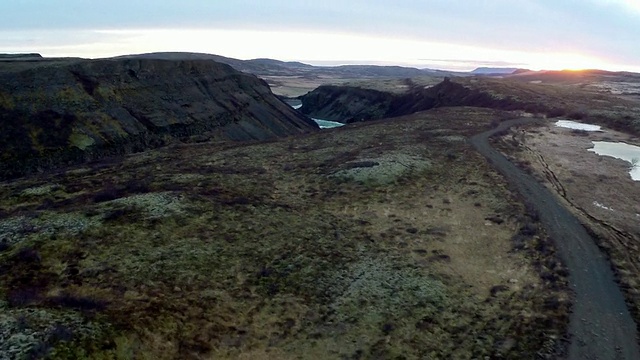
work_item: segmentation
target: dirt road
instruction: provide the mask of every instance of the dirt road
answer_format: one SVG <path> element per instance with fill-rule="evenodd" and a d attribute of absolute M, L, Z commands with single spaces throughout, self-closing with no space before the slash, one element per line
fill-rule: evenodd
<path fill-rule="evenodd" d="M 545 187 L 512 163 L 505 157 L 489 145 L 488 138 L 497 132 L 516 126 L 541 121 L 534 119 L 516 119 L 503 122 L 496 128 L 470 138 L 472 145 L 493 164 L 538 211 L 542 222 L 550 236 L 554 239 L 560 255 L 570 272 L 569 283 L 574 293 L 574 301 L 570 318 L 569 331 L 571 338 L 568 351 L 568 359 L 624 359 L 635 360 L 640 359 L 640 350 L 638 346 L 636 326 L 627 308 L 621 291 L 616 283 L 608 261 L 578 220 L 556 200 L 555 196 Z"/>

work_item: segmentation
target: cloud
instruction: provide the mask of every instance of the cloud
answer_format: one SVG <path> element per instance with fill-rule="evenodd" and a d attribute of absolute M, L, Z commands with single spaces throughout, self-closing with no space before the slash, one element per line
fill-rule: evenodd
<path fill-rule="evenodd" d="M 623 10 L 628 10 L 635 13 L 635 15 L 640 15 L 640 1 L 636 0 L 590 0 L 593 2 L 600 5 L 619 7 L 625 9 Z"/>
<path fill-rule="evenodd" d="M 613 69 L 612 65 L 598 58 L 578 54 L 554 51 L 539 52 L 535 51 L 498 49 L 480 45 L 472 46 L 447 43 L 367 36 L 355 34 L 334 33 L 212 29 L 136 29 L 130 30 L 106 30 L 96 31 L 60 30 L 45 36 L 40 36 L 32 31 L 22 33 L 14 32 L 10 37 L 0 31 L 0 39 L 13 38 L 10 43 L 0 40 L 0 53 L 10 46 L 10 52 L 40 52 L 46 56 L 109 57 L 126 54 L 167 51 L 203 52 L 244 59 L 268 57 L 283 60 L 293 60 L 316 64 L 394 64 L 419 67 L 428 67 L 444 69 L 469 70 L 481 66 L 497 66 L 524 67 L 534 69 L 597 68 Z M 30 39 L 29 43 L 23 42 L 21 46 L 14 46 L 22 39 Z"/>
<path fill-rule="evenodd" d="M 243 31 L 267 34 L 307 34 L 307 38 L 299 40 L 295 47 L 278 51 L 289 59 L 315 59 L 319 61 L 355 61 L 364 59 L 383 61 L 394 55 L 389 49 L 398 49 L 396 61 L 417 61 L 421 59 L 451 59 L 451 53 L 465 61 L 521 63 L 521 53 L 564 53 L 563 58 L 588 63 L 588 59 L 605 58 L 607 63 L 639 65 L 640 49 L 637 45 L 637 36 L 640 32 L 639 10 L 640 2 L 628 0 L 491 0 L 479 1 L 457 0 L 351 0 L 347 2 L 336 0 L 308 1 L 272 0 L 244 0 L 222 1 L 182 0 L 178 4 L 172 0 L 115 0 L 99 2 L 84 0 L 65 0 L 65 6 L 46 0 L 7 1 L 2 7 L 3 20 L 0 24 L 0 51 L 22 48 L 59 54 L 71 50 L 100 56 L 119 50 L 150 48 L 139 37 L 150 36 L 150 30 L 169 31 L 168 39 L 173 32 L 199 30 L 233 31 L 236 36 Z M 225 44 L 229 56 L 272 56 L 274 47 L 283 47 L 272 39 L 264 37 L 262 44 L 246 37 L 245 42 L 228 43 L 225 38 L 200 38 L 196 41 L 185 39 L 161 42 L 151 41 L 154 50 L 176 50 L 195 51 L 216 43 Z M 104 38 L 103 30 L 130 31 L 127 35 L 119 32 L 120 43 Z M 353 38 L 361 38 L 369 46 L 340 45 L 347 35 Z M 325 45 L 335 35 L 341 35 L 335 46 Z M 412 54 L 402 49 L 408 45 L 417 46 Z M 454 47 L 469 48 L 471 52 L 452 51 Z M 63 30 L 72 30 L 62 35 L 50 35 Z M 17 31 L 23 32 L 20 38 L 15 35 Z"/>
<path fill-rule="evenodd" d="M 446 63 L 454 64 L 472 66 L 478 66 L 501 67 L 518 67 L 526 65 L 525 63 L 519 62 L 498 61 L 474 60 L 448 59 L 418 59 L 421 61 L 432 62 L 437 63 L 448 64 Z"/>

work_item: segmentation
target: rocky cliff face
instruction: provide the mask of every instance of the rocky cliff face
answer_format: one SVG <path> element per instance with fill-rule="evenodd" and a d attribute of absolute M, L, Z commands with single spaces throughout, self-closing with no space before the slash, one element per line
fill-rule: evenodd
<path fill-rule="evenodd" d="M 379 91 L 348 86 L 332 86 L 326 85 L 318 88 L 309 93 L 302 98 L 302 104 L 301 111 L 315 118 L 340 122 L 347 123 L 377 119 L 384 117 L 388 111 L 394 96 L 389 93 Z"/>
<path fill-rule="evenodd" d="M 395 94 L 387 92 L 343 86 L 322 86 L 302 97 L 302 112 L 311 116 L 334 121 L 340 121 L 345 123 L 378 119 L 387 117 L 400 116 L 441 106 L 482 106 L 493 101 L 489 95 L 472 90 L 460 84 L 445 79 L 444 81 L 430 88 L 416 87 L 402 94 Z"/>
<path fill-rule="evenodd" d="M 481 88 L 470 83 L 463 79 L 446 79 L 435 86 L 426 88 L 417 86 L 404 93 L 400 94 L 343 86 L 322 86 L 302 97 L 302 104 L 301 111 L 310 116 L 335 121 L 345 122 L 364 121 L 405 115 L 438 107 L 465 106 L 471 106 L 505 110 L 524 110 L 532 112 L 550 113 L 554 109 L 539 102 L 534 99 L 529 99 L 524 96 L 520 98 L 513 96 L 496 93 L 489 89 Z"/>
<path fill-rule="evenodd" d="M 176 138 L 186 138 L 197 135 L 199 139 L 242 140 L 262 140 L 314 131 L 318 128 L 314 122 L 295 111 L 274 96 L 265 82 L 254 76 L 239 72 L 226 65 L 207 60 L 171 61 L 147 59 L 114 59 L 74 61 L 58 63 L 36 63 L 18 66 L 14 63 L 0 66 L 0 178 L 11 178 L 41 168 L 76 162 L 108 155 L 139 151 L 160 146 Z"/>

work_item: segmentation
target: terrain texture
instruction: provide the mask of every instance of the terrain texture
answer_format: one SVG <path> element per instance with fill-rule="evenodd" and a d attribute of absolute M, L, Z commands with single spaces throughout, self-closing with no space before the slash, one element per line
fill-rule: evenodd
<path fill-rule="evenodd" d="M 390 90 L 404 88 L 403 81 L 409 79 L 414 82 L 421 82 L 436 83 L 441 80 L 443 76 L 451 75 L 453 72 L 427 69 L 419 69 L 410 67 L 390 66 L 359 65 L 325 66 L 315 66 L 298 62 L 288 62 L 271 59 L 258 59 L 242 60 L 209 54 L 173 52 L 161 52 L 124 56 L 120 58 L 139 59 L 192 60 L 212 60 L 229 65 L 240 71 L 253 74 L 265 80 L 276 95 L 291 98 L 303 95 L 322 85 L 349 85 L 368 86 L 368 80 L 375 80 L 376 88 L 380 88 L 381 84 L 387 83 Z"/>
<path fill-rule="evenodd" d="M 8 178 L 52 167 L 113 155 L 139 151 L 167 144 L 178 139 L 189 141 L 224 140 L 261 140 L 313 131 L 318 128 L 314 122 L 295 111 L 274 96 L 265 82 L 251 75 L 241 73 L 226 65 L 207 60 L 172 61 L 139 59 L 115 60 L 68 60 L 21 62 L 16 61 L 0 62 L 0 122 L 3 130 L 0 134 L 0 178 Z"/>
<path fill-rule="evenodd" d="M 509 155 L 512 161 L 533 175 L 556 195 L 559 200 L 586 226 L 604 254 L 608 255 L 615 275 L 623 290 L 628 306 L 636 321 L 640 320 L 640 294 L 638 290 L 638 245 L 640 230 L 638 202 L 640 198 L 640 188 L 637 182 L 631 179 L 628 172 L 630 165 L 623 161 L 610 157 L 600 156 L 587 150 L 593 146 L 592 141 L 603 141 L 622 142 L 639 145 L 638 137 L 605 128 L 600 132 L 589 132 L 560 128 L 549 124 L 528 128 L 518 142 L 513 140 L 512 134 L 506 134 L 495 144 L 504 152 Z"/>
<path fill-rule="evenodd" d="M 572 338 L 569 346 L 568 359 L 635 359 L 640 357 L 640 352 L 638 347 L 636 325 L 626 305 L 620 289 L 616 283 L 609 263 L 592 238 L 579 221 L 534 177 L 519 169 L 505 157 L 492 148 L 488 141 L 489 136 L 502 132 L 509 127 L 514 125 L 541 122 L 536 119 L 518 119 L 505 122 L 495 129 L 474 137 L 470 140 L 476 149 L 485 156 L 516 186 L 518 190 L 537 211 L 543 224 L 555 240 L 561 256 L 570 273 L 569 284 L 574 294 L 569 329 Z"/>
<path fill-rule="evenodd" d="M 634 327 L 613 283 L 607 267 L 612 265 L 616 279 L 623 290 L 628 308 L 637 322 L 639 313 L 637 248 L 638 238 L 638 185 L 628 175 L 629 164 L 615 159 L 606 160 L 585 150 L 593 146 L 591 140 L 622 141 L 638 145 L 640 105 L 637 99 L 637 75 L 617 76 L 606 72 L 590 71 L 581 73 L 553 72 L 542 74 L 517 74 L 506 79 L 486 78 L 453 78 L 431 87 L 409 87 L 403 92 L 394 93 L 369 87 L 358 88 L 324 86 L 302 97 L 302 111 L 327 116 L 343 117 L 348 121 L 360 121 L 428 108 L 444 106 L 469 105 L 510 110 L 521 110 L 527 116 L 568 118 L 605 126 L 603 134 L 547 127 L 529 127 L 524 133 L 516 129 L 500 131 L 503 139 L 495 144 L 527 172 L 532 174 L 556 194 L 560 202 L 574 214 L 587 230 L 589 236 L 560 208 L 550 209 L 552 200 L 537 186 L 532 197 L 546 216 L 541 217 L 554 237 L 561 243 L 566 262 L 573 274 L 588 274 L 587 278 L 571 280 L 576 296 L 571 327 L 574 336 L 569 355 L 573 358 L 582 358 L 588 355 L 594 358 L 636 358 L 637 348 Z M 589 247 L 593 240 L 601 247 L 609 261 L 604 261 L 597 250 Z M 520 186 L 534 182 L 523 177 L 513 181 Z M 603 340 L 607 345 L 599 346 L 597 352 L 585 345 L 596 344 Z M 614 338 L 626 345 L 617 348 L 612 345 Z M 575 247 L 564 245 L 572 239 L 584 239 L 575 242 Z M 620 329 L 626 329 L 618 336 L 611 335 Z M 624 324 L 605 329 L 621 320 Z M 578 315 L 600 313 L 600 317 Z M 599 296 L 604 303 L 591 302 Z M 585 260 L 590 253 L 594 260 Z"/>
<path fill-rule="evenodd" d="M 570 300 L 564 268 L 537 217 L 508 187 L 504 179 L 465 140 L 490 127 L 497 113 L 477 108 L 438 109 L 388 121 L 361 123 L 319 133 L 258 144 L 179 144 L 0 184 L 1 282 L 0 352 L 10 358 L 20 355 L 56 358 L 330 359 L 343 358 L 380 359 L 557 358 L 565 347 Z"/>
<path fill-rule="evenodd" d="M 302 103 L 300 111 L 313 117 L 334 121 L 353 122 L 399 116 L 439 107 L 472 106 L 513 111 L 517 110 L 539 116 L 555 117 L 564 116 L 568 118 L 589 121 L 636 135 L 640 135 L 640 104 L 633 99 L 636 89 L 618 78 L 611 82 L 597 81 L 591 78 L 590 82 L 580 83 L 574 78 L 560 82 L 560 78 L 537 76 L 532 79 L 555 79 L 555 82 L 541 83 L 542 80 L 531 80 L 522 76 L 503 79 L 487 77 L 462 77 L 448 78 L 432 86 L 426 85 L 422 82 L 414 83 L 409 79 L 404 81 L 406 86 L 400 91 L 393 91 L 379 81 L 370 81 L 368 86 L 361 85 L 349 86 L 322 86 L 301 97 Z M 603 90 L 602 83 L 608 83 L 613 90 Z"/>

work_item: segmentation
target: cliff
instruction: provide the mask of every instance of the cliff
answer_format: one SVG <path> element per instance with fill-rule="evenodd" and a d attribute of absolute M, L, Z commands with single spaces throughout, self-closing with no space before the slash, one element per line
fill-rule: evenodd
<path fill-rule="evenodd" d="M 402 94 L 343 86 L 322 86 L 301 97 L 302 105 L 300 111 L 312 117 L 347 123 L 357 121 L 362 121 L 401 116 L 434 108 L 464 106 L 481 107 L 499 110 L 519 110 L 556 116 L 569 112 L 552 105 L 559 101 L 557 95 L 545 88 L 539 87 L 532 90 L 530 84 L 507 83 L 486 79 L 445 78 L 443 81 L 432 87 L 415 86 Z"/>
<path fill-rule="evenodd" d="M 252 75 L 241 73 L 227 65 L 208 60 L 173 61 L 148 59 L 112 59 L 108 60 L 77 60 L 65 62 L 18 64 L 14 62 L 0 65 L 0 178 L 10 178 L 41 169 L 113 155 L 139 151 L 164 145 L 176 138 L 187 138 L 196 134 L 201 139 L 232 140 L 263 140 L 314 131 L 318 128 L 314 122 L 295 111 L 274 96 L 265 82 Z"/>
<path fill-rule="evenodd" d="M 427 88 L 421 87 L 415 87 L 403 94 L 394 94 L 389 92 L 346 86 L 322 86 L 302 97 L 302 106 L 300 110 L 304 113 L 317 118 L 348 123 L 353 122 L 379 119 L 387 117 L 401 116 L 437 107 L 448 106 L 480 106 L 491 102 L 491 97 L 487 94 L 474 91 L 460 84 L 450 81 L 448 78 L 435 86 Z"/>
<path fill-rule="evenodd" d="M 300 111 L 313 117 L 333 121 L 337 121 L 347 123 L 377 119 L 384 117 L 388 111 L 391 101 L 395 98 L 392 94 L 380 91 L 348 86 L 339 86 L 325 85 L 319 87 L 302 97 L 302 105 Z"/>

